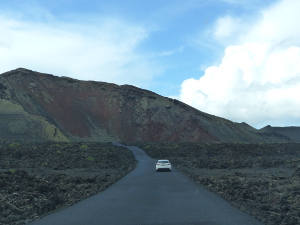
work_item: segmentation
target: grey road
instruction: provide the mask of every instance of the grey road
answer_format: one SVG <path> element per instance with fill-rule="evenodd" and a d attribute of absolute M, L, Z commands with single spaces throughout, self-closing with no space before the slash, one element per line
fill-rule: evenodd
<path fill-rule="evenodd" d="M 97 225 L 118 225 L 122 224 L 135 225 L 154 225 L 158 224 L 175 225 L 263 225 L 259 221 L 235 208 L 226 201 L 190 180 L 174 168 L 171 172 L 155 172 L 155 160 L 147 156 L 141 149 L 134 147 L 128 147 L 134 154 L 138 161 L 137 168 L 112 185 L 107 189 L 101 193 L 84 200 L 70 207 L 45 217 L 32 223 L 34 225 Z"/>

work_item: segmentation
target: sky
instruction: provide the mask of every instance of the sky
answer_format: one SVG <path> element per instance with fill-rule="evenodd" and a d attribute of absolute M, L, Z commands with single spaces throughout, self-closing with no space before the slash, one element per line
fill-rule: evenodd
<path fill-rule="evenodd" d="M 152 91 L 160 95 L 180 100 L 204 112 L 228 119 L 234 122 L 245 122 L 258 129 L 267 125 L 276 126 L 300 126 L 300 31 L 299 27 L 300 15 L 300 0 L 141 0 L 0 0 L 0 74 L 20 67 L 57 76 L 66 76 L 82 80 L 90 80 L 114 83 L 119 85 L 128 84 Z"/>

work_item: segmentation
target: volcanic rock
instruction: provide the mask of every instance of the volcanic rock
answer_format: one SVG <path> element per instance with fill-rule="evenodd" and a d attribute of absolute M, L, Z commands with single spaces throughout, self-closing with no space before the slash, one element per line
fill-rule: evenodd
<path fill-rule="evenodd" d="M 129 85 L 117 85 L 103 82 L 87 81 L 82 81 L 66 77 L 59 77 L 48 74 L 35 72 L 27 69 L 20 68 L 0 75 L 0 126 L 1 138 L 5 140 L 17 139 L 45 141 L 99 141 L 150 142 L 154 141 L 171 142 L 208 142 L 212 143 L 227 142 L 285 142 L 291 140 L 284 136 L 264 135 L 245 123 L 237 123 L 199 111 L 177 100 L 160 96 L 152 92 Z"/>

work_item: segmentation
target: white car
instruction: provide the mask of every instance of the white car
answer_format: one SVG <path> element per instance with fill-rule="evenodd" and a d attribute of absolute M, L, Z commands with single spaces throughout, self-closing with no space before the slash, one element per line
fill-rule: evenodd
<path fill-rule="evenodd" d="M 156 172 L 158 172 L 160 170 L 167 170 L 171 172 L 171 162 L 170 164 L 169 160 L 163 159 L 162 160 L 158 160 L 156 164 Z"/>

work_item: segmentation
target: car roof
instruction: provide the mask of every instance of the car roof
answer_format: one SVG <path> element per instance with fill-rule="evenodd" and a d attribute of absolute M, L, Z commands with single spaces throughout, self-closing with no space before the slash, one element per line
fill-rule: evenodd
<path fill-rule="evenodd" d="M 170 160 L 164 159 L 160 159 L 157 161 L 168 161 Z"/>

